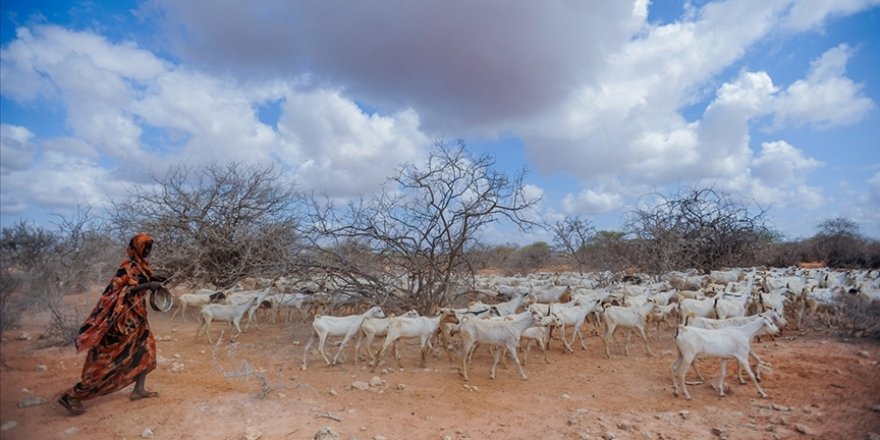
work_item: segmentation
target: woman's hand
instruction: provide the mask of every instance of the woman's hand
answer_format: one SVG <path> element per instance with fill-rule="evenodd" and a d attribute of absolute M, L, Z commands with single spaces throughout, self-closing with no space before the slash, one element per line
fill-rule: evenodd
<path fill-rule="evenodd" d="M 151 281 L 149 282 L 143 283 L 133 287 L 132 290 L 134 292 L 138 292 L 147 289 L 154 291 L 161 287 L 161 282 L 157 281 Z"/>

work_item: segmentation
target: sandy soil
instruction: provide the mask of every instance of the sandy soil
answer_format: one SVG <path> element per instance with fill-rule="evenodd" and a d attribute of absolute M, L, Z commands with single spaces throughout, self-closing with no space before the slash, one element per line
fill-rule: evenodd
<path fill-rule="evenodd" d="M 375 372 L 354 364 L 349 350 L 342 365 L 326 366 L 317 354 L 312 354 L 306 372 L 299 369 L 307 333 L 306 324 L 262 323 L 260 331 L 252 328 L 231 345 L 227 335 L 214 346 L 203 337 L 194 342 L 196 321 L 191 310 L 189 319 L 151 312 L 150 321 L 159 341 L 160 366 L 148 378 L 147 388 L 161 392 L 161 397 L 130 402 L 127 390 L 86 402 L 87 414 L 72 418 L 55 401 L 61 391 L 77 382 L 84 355 L 69 347 L 45 347 L 40 339 L 46 316 L 27 316 L 22 327 L 5 332 L 0 349 L 0 422 L 2 439 L 135 439 L 149 436 L 159 439 L 310 439 L 321 427 L 329 427 L 343 439 L 597 439 L 601 438 L 634 439 L 864 439 L 880 431 L 880 345 L 873 341 L 837 339 L 816 334 L 788 331 L 781 339 L 756 343 L 754 348 L 774 367 L 761 383 L 771 398 L 759 399 L 752 384 L 740 385 L 728 375 L 729 396 L 719 397 L 709 385 L 691 386 L 692 402 L 671 394 L 672 329 L 651 330 L 651 346 L 658 356 L 651 359 L 635 339 L 629 357 L 623 356 L 622 337 L 607 360 L 599 337 L 590 335 L 587 350 L 563 355 L 560 342 L 554 340 L 549 365 L 533 350 L 527 366 L 528 381 L 520 380 L 512 363 L 493 380 L 487 378 L 491 360 L 486 349 L 477 350 L 467 385 L 445 356 L 429 358 L 427 369 L 419 368 L 417 343 L 401 344 L 404 368 L 400 369 L 390 356 Z M 48 403 L 20 409 L 19 402 L 34 395 L 46 398 Z M 703 360 L 701 370 L 708 376 L 717 374 L 717 361 Z M 89 308 L 95 297 L 84 295 L 71 299 Z M 213 327 L 216 338 L 224 326 Z"/>

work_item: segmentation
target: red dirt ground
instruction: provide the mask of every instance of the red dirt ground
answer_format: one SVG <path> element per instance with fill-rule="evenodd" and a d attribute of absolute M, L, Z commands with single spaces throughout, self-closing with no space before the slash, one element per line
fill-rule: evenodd
<path fill-rule="evenodd" d="M 217 345 L 210 345 L 204 337 L 194 342 L 196 323 L 192 310 L 188 319 L 170 320 L 170 314 L 151 312 L 150 322 L 158 338 L 160 364 L 147 380 L 147 388 L 161 393 L 161 397 L 130 402 L 127 390 L 86 402 L 87 414 L 72 418 L 55 401 L 61 391 L 77 382 L 84 355 L 69 347 L 47 347 L 38 337 L 45 327 L 46 316 L 24 316 L 22 327 L 5 332 L 0 349 L 0 425 L 5 425 L 0 437 L 7 439 L 138 439 L 149 429 L 155 439 L 311 439 L 320 428 L 329 426 L 343 439 L 538 439 L 715 439 L 863 439 L 880 432 L 880 346 L 874 341 L 835 338 L 789 331 L 775 341 L 757 342 L 754 349 L 774 367 L 761 384 L 771 398 L 759 399 L 752 384 L 740 385 L 728 374 L 729 396 L 719 397 L 709 385 L 691 386 L 692 402 L 671 394 L 672 328 L 649 332 L 656 358 L 649 358 L 635 338 L 628 357 L 623 355 L 622 336 L 607 360 L 598 337 L 590 335 L 587 350 L 563 355 L 559 341 L 554 341 L 548 365 L 534 349 L 526 367 L 529 380 L 521 381 L 512 362 L 507 369 L 499 367 L 496 381 L 487 378 L 491 360 L 486 349 L 477 350 L 467 387 L 446 357 L 429 357 L 427 369 L 418 368 L 417 342 L 401 344 L 404 368 L 399 370 L 390 355 L 375 373 L 354 364 L 348 348 L 342 365 L 327 367 L 316 353 L 310 354 L 308 371 L 299 370 L 308 327 L 297 320 L 294 325 L 265 323 L 229 344 L 228 335 Z M 49 403 L 25 408 L 17 404 L 28 396 L 43 396 Z M 701 369 L 707 377 L 717 375 L 717 361 L 703 360 Z M 70 299 L 88 309 L 95 301 L 94 295 L 77 295 Z M 364 391 L 351 386 L 357 381 L 369 383 L 376 376 L 382 382 Z M 216 339 L 224 325 L 214 325 L 213 334 Z M 33 335 L 31 340 L 20 340 L 22 333 Z"/>

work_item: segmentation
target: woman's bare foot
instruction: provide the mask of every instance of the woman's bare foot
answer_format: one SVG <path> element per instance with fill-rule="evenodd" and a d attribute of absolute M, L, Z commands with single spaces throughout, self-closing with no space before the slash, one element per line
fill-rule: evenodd
<path fill-rule="evenodd" d="M 64 394 L 58 399 L 58 403 L 66 409 L 73 415 L 80 415 L 84 413 L 85 409 L 82 404 L 79 400 L 66 394 Z"/>
<path fill-rule="evenodd" d="M 131 401 L 139 400 L 145 398 L 150 398 L 160 396 L 158 392 L 142 390 L 134 390 L 129 397 Z"/>

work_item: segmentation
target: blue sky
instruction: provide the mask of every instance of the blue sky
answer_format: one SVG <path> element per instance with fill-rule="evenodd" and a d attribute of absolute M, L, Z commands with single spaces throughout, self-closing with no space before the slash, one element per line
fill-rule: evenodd
<path fill-rule="evenodd" d="M 294 1 L 13 1 L 3 0 L 0 31 L 0 224 L 5 227 L 24 219 L 49 226 L 54 214 L 69 215 L 80 205 L 100 209 L 174 164 L 232 160 L 280 162 L 296 187 L 345 199 L 377 190 L 402 162 L 422 161 L 435 139 L 462 139 L 473 153 L 493 155 L 502 171 L 528 170 L 528 193 L 543 198 L 535 215 L 552 222 L 574 214 L 589 218 L 600 229 L 621 229 L 623 214 L 647 202 L 646 194 L 710 185 L 755 206 L 768 207 L 773 226 L 789 238 L 809 237 L 823 218 L 846 217 L 856 221 L 865 235 L 880 236 L 880 0 L 793 0 L 576 2 L 362 1 L 335 8 L 332 2 Z M 527 243 L 551 238 L 544 232 L 516 235 L 500 226 L 485 231 L 487 241 Z"/>

